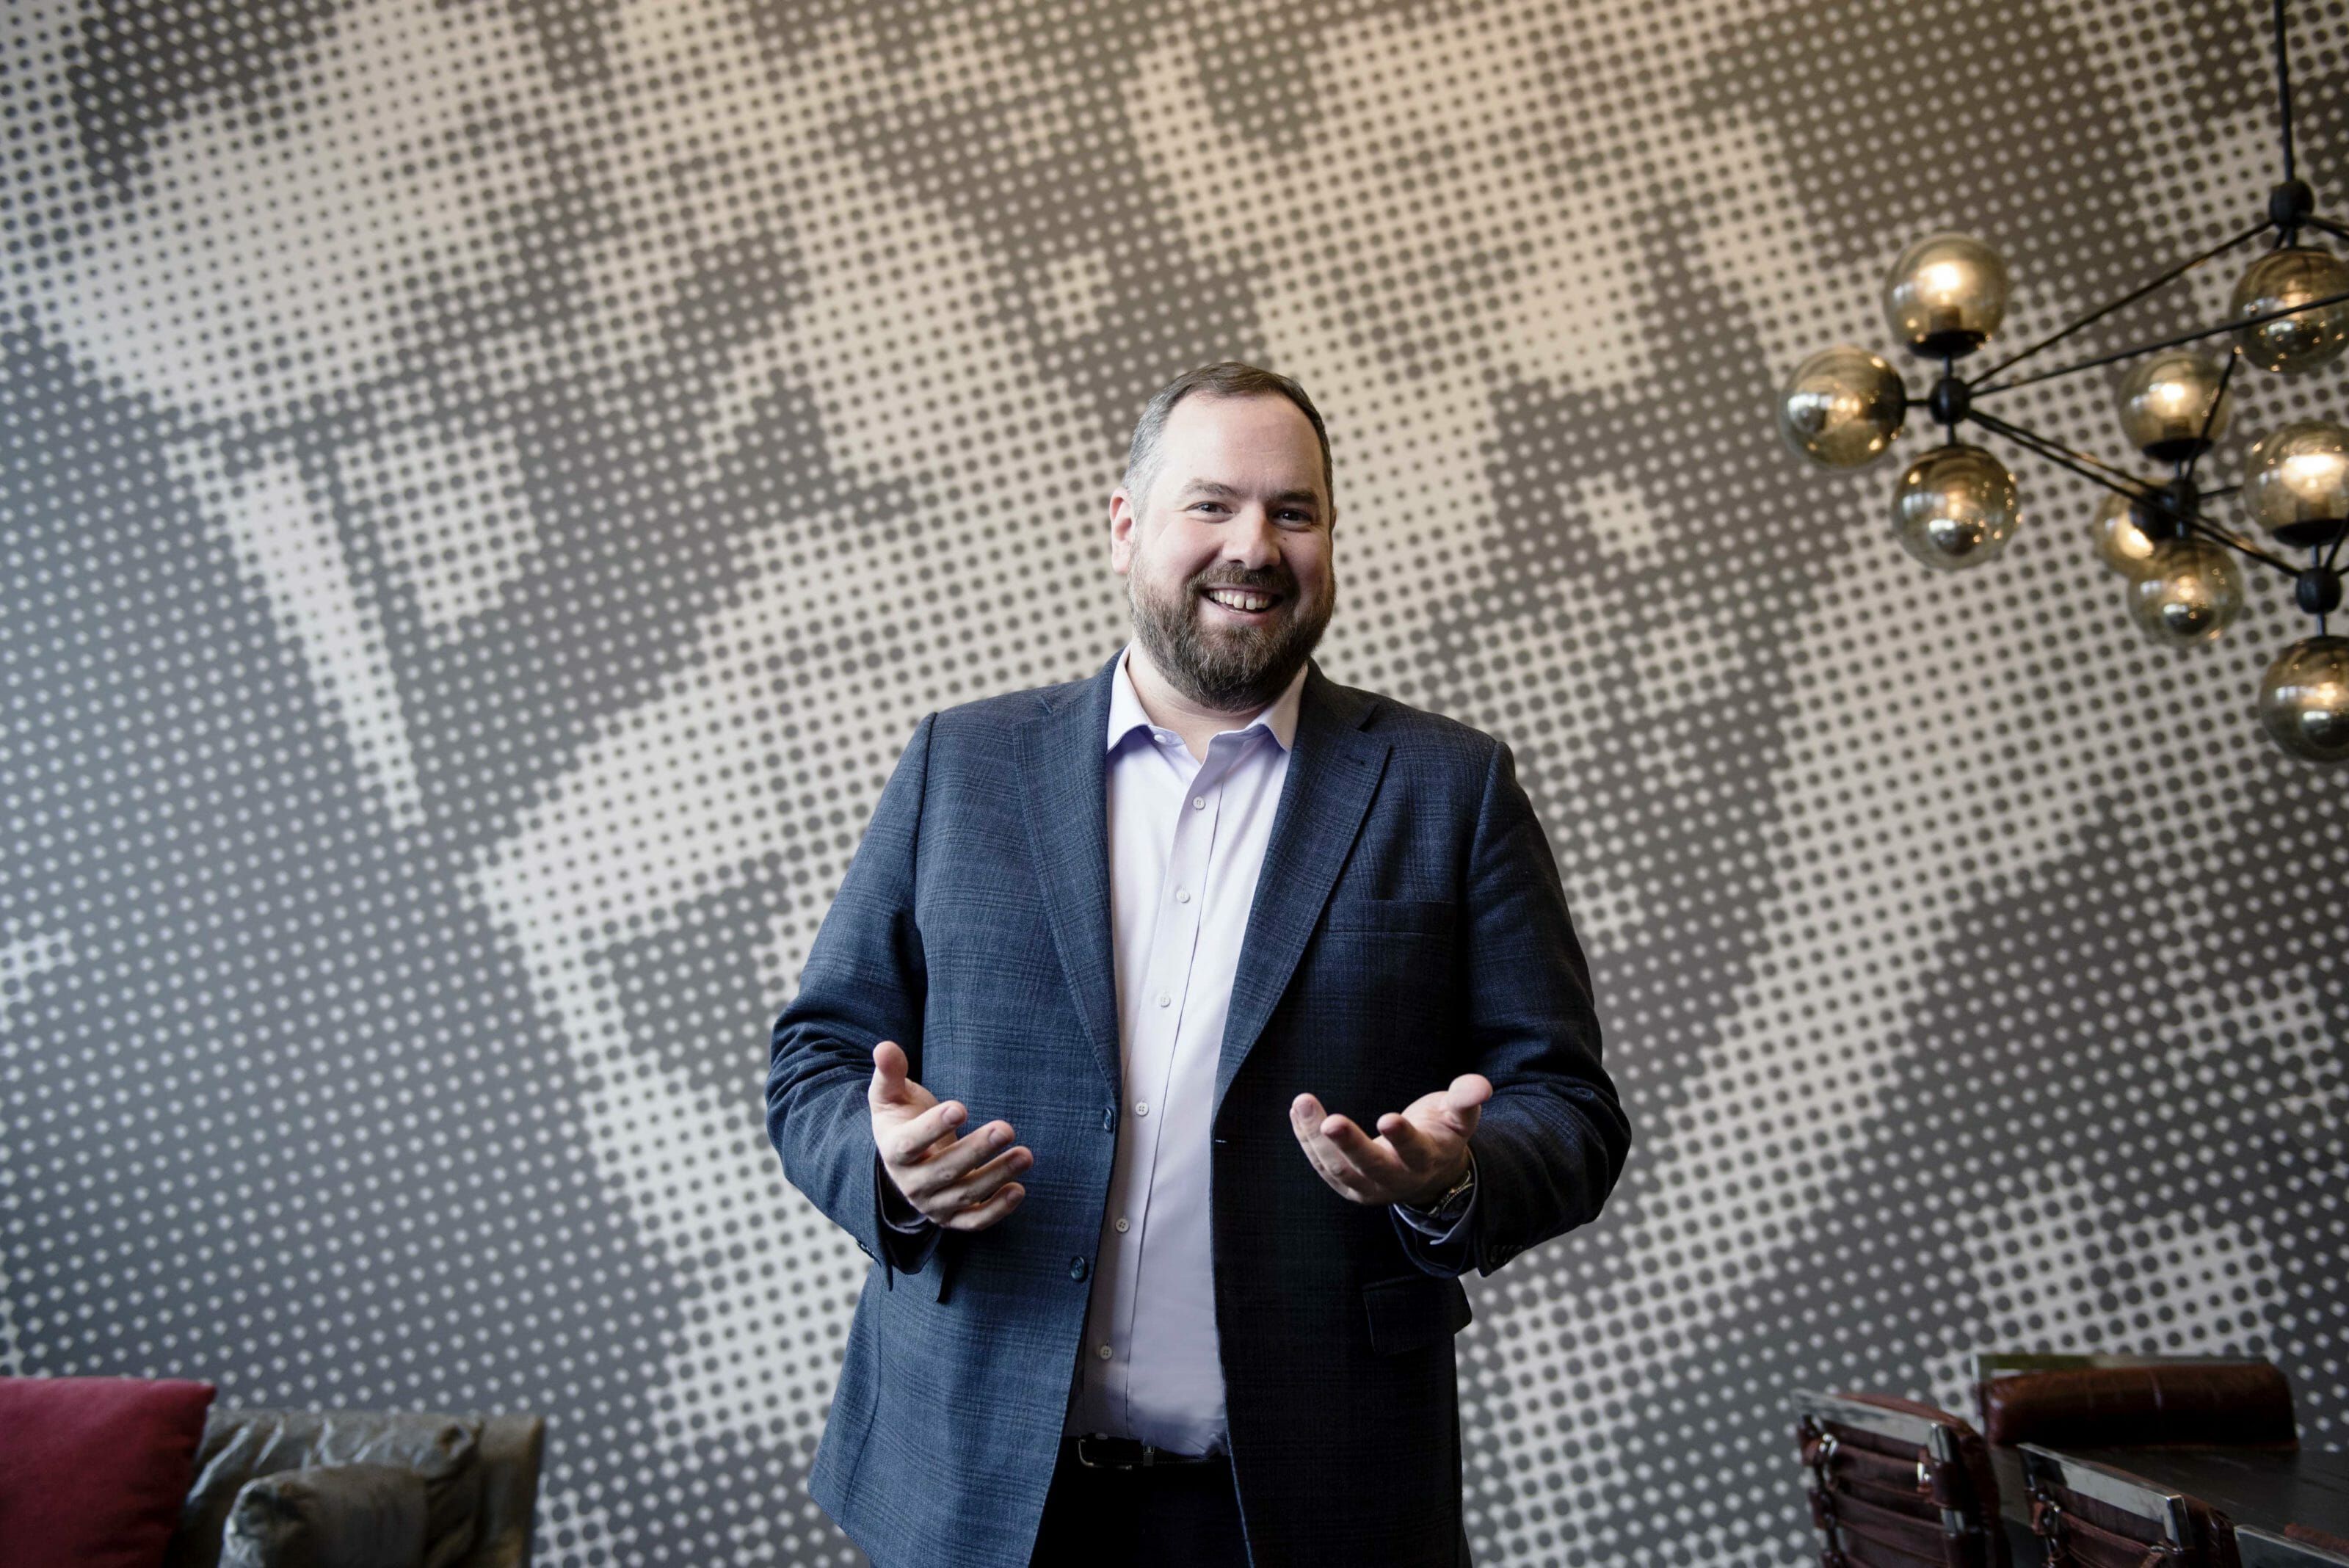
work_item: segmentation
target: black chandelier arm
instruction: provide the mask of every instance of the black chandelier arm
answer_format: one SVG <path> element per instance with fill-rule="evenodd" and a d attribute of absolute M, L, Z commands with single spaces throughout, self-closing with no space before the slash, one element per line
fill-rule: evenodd
<path fill-rule="evenodd" d="M 2158 504 L 2163 501 L 2160 489 L 2104 463 L 2086 453 L 2075 452 L 2042 435 L 1975 410 L 1967 416 L 1985 429 L 2012 441 L 2038 456 L 2102 487 L 2135 500 Z M 2179 517 L 2191 531 L 2296 579 L 2300 570 L 2204 517 L 2199 511 Z"/>
<path fill-rule="evenodd" d="M 2190 482 L 2200 459 L 2210 448 L 2212 431 L 2224 402 L 2232 376 L 2241 358 L 2240 346 L 2230 345 L 2220 379 L 2198 435 L 2197 446 L 2188 458 L 2180 477 Z"/>
<path fill-rule="evenodd" d="M 2282 140 L 2283 179 L 2287 183 L 2297 178 L 2292 107 L 2287 39 L 2286 0 L 2273 0 L 2273 50 L 2278 86 L 2278 97 Z"/>
<path fill-rule="evenodd" d="M 2167 271 L 2132 291 L 2100 306 L 1977 375 L 1969 383 L 1970 390 L 1979 391 L 2001 389 L 1983 387 L 1983 383 L 2117 311 L 2143 298 L 2223 254 L 2264 234 L 2273 227 L 2271 221 L 2263 221 Z"/>
<path fill-rule="evenodd" d="M 2106 365 L 2116 363 L 2150 352 L 2183 345 L 2298 315 L 2349 302 L 2348 290 L 2284 309 L 2244 317 L 2212 327 L 2156 341 L 2147 342 L 2050 370 L 1992 385 L 1969 389 L 1975 397 L 2013 389 Z"/>
<path fill-rule="evenodd" d="M 2257 547 L 2242 537 L 2209 521 L 2198 512 L 2185 518 L 2189 526 L 2213 541 L 2247 557 L 2263 564 L 2291 578 L 2297 579 L 2302 569 Z"/>
<path fill-rule="evenodd" d="M 2301 220 L 2303 224 L 2318 229 L 2338 239 L 2349 241 L 2349 227 L 2312 214 Z"/>
<path fill-rule="evenodd" d="M 2064 446 L 2049 437 L 1977 409 L 1971 409 L 1966 417 L 1994 433 L 2010 440 L 2108 489 L 2137 500 L 2152 501 L 2160 496 L 2160 487 L 2084 452 Z"/>

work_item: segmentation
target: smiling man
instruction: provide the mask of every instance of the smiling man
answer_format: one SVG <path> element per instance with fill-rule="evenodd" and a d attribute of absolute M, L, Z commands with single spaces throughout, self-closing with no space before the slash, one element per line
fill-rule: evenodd
<path fill-rule="evenodd" d="M 916 726 L 772 1033 L 767 1125 L 789 1178 L 873 1256 L 810 1490 L 877 1564 L 1465 1564 L 1454 1335 L 1470 1316 L 1458 1274 L 1483 1272 L 1595 1217 L 1621 1169 L 1631 1135 L 1601 1061 L 1588 977 L 1549 848 L 1502 743 L 1459 724 L 1328 680 L 1309 658 L 1335 607 L 1333 479 L 1326 431 L 1306 392 L 1288 378 L 1229 361 L 1185 373 L 1151 400 L 1109 509 L 1110 565 L 1127 578 L 1134 639 L 1089 680 L 946 709 Z"/>

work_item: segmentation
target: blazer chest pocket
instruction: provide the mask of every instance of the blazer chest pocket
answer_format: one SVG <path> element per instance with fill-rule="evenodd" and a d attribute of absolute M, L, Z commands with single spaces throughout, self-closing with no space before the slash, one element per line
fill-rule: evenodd
<path fill-rule="evenodd" d="M 1329 905 L 1328 926 L 1331 931 L 1381 931 L 1444 935 L 1453 931 L 1455 907 L 1449 901 L 1398 898 L 1363 898 Z"/>
<path fill-rule="evenodd" d="M 1366 1283 L 1362 1289 L 1373 1351 L 1385 1355 L 1398 1355 L 1447 1340 L 1472 1321 L 1473 1312 L 1460 1281 L 1416 1272 L 1405 1276 Z"/>

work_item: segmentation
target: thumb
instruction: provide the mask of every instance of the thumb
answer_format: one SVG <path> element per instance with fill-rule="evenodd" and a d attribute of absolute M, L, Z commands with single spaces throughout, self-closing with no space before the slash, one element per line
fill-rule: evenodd
<path fill-rule="evenodd" d="M 910 1104 L 911 1096 L 907 1091 L 907 1059 L 904 1051 L 895 1042 L 884 1040 L 876 1044 L 872 1054 L 875 1070 L 868 1089 L 868 1105 L 876 1109 Z"/>
<path fill-rule="evenodd" d="M 1456 1076 L 1449 1086 L 1445 1098 L 1447 1107 L 1464 1133 L 1473 1132 L 1480 1118 L 1482 1105 L 1491 1097 L 1494 1087 L 1483 1075 L 1470 1073 Z"/>

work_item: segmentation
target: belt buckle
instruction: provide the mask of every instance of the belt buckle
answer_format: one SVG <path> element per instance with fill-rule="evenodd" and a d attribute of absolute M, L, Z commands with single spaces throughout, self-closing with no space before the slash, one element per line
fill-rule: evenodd
<path fill-rule="evenodd" d="M 1106 1445 L 1109 1440 L 1097 1435 L 1080 1435 L 1075 1441 L 1075 1452 L 1079 1463 L 1086 1468 L 1100 1469 L 1128 1470 L 1149 1466 L 1153 1453 L 1148 1445 L 1137 1443 L 1133 1445 L 1141 1450 L 1140 1463 L 1092 1457 L 1088 1450 L 1088 1446 L 1096 1443 Z"/>
<path fill-rule="evenodd" d="M 1141 1440 L 1089 1433 L 1075 1438 L 1075 1454 L 1080 1464 L 1090 1469 L 1126 1471 L 1153 1468 L 1194 1465 L 1206 1462 L 1199 1458 L 1160 1449 Z M 1108 1457 L 1111 1451 L 1129 1452 L 1136 1457 L 1129 1459 Z"/>

